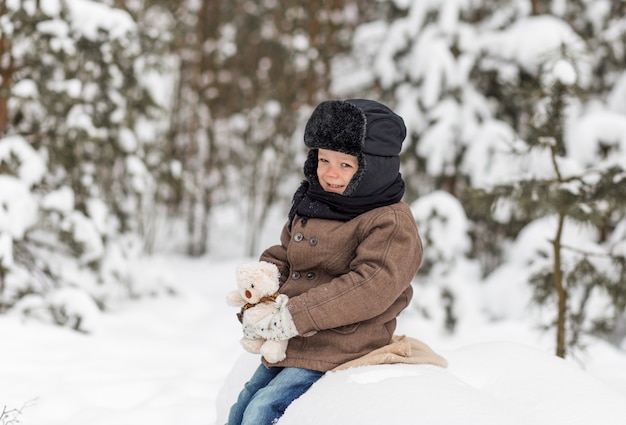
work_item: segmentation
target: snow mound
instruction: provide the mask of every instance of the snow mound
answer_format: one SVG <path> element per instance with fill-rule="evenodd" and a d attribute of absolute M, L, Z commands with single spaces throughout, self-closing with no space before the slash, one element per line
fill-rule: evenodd
<path fill-rule="evenodd" d="M 514 343 L 482 343 L 442 354 L 448 359 L 450 366 L 446 369 L 430 365 L 413 365 L 403 364 L 361 367 L 327 374 L 289 407 L 278 425 L 303 425 L 332 424 L 353 425 L 376 424 L 475 425 L 527 424 L 540 425 L 585 425 L 596 423 L 607 425 L 625 425 L 623 407 L 626 403 L 626 396 L 613 390 L 575 365 L 545 352 Z M 217 424 L 225 423 L 228 409 L 244 382 L 258 364 L 258 359 L 246 355 L 239 359 L 225 383 L 218 400 Z"/>

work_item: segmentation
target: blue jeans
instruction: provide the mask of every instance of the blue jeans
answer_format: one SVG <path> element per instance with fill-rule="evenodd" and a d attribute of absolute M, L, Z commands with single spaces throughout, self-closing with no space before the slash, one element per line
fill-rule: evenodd
<path fill-rule="evenodd" d="M 281 417 L 290 403 L 302 395 L 314 383 L 322 376 L 324 372 L 292 367 L 275 367 L 267 368 L 261 364 L 239 394 L 238 400 L 231 408 L 227 425 L 269 425 Z"/>

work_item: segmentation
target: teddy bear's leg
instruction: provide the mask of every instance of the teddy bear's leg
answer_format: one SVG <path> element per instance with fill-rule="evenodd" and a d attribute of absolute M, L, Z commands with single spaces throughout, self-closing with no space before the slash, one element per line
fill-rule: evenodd
<path fill-rule="evenodd" d="M 246 351 L 255 354 L 257 354 L 261 353 L 261 348 L 265 340 L 257 338 L 258 339 L 251 339 L 243 337 L 240 341 L 241 344 Z"/>
<path fill-rule="evenodd" d="M 286 351 L 288 343 L 288 340 L 266 340 L 260 348 L 260 352 L 265 359 L 270 363 L 276 363 L 281 361 L 286 358 Z"/>

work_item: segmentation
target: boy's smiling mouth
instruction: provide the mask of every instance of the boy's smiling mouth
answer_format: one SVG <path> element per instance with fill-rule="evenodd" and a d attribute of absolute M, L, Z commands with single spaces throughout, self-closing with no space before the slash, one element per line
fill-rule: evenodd
<path fill-rule="evenodd" d="M 333 184 L 325 182 L 325 184 L 328 190 L 331 191 L 335 192 L 336 191 L 341 191 L 345 186 L 346 185 L 334 184 Z"/>

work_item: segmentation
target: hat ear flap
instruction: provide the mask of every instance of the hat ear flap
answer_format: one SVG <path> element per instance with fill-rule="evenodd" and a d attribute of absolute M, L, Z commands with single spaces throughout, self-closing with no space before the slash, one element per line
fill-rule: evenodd
<path fill-rule="evenodd" d="M 310 182 L 317 182 L 317 173 L 318 153 L 318 149 L 311 149 L 308 153 L 304 165 L 303 170 L 305 178 Z"/>
<path fill-rule="evenodd" d="M 305 127 L 304 140 L 306 146 L 312 149 L 327 149 L 355 156 L 363 152 L 367 125 L 366 115 L 360 108 L 348 102 L 336 100 L 321 102 L 314 110 Z"/>
<path fill-rule="evenodd" d="M 352 196 L 355 192 L 359 184 L 362 180 L 366 172 L 367 168 L 367 163 L 366 158 L 364 154 L 360 154 L 358 157 L 358 164 L 359 162 L 358 168 L 356 172 L 346 187 L 343 193 L 344 196 Z"/>

